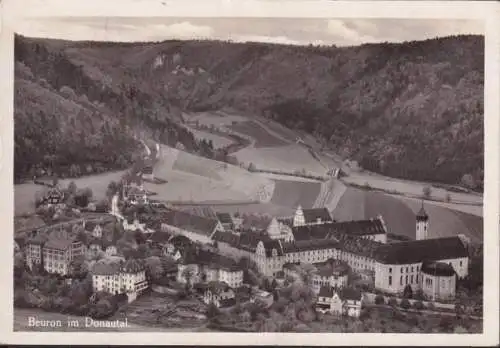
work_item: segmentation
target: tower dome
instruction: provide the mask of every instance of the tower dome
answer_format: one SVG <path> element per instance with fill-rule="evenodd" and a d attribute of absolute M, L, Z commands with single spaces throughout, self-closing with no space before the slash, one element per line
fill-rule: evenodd
<path fill-rule="evenodd" d="M 422 204 L 420 209 L 416 216 L 417 221 L 426 221 L 430 218 L 429 217 L 426 212 L 424 208 L 423 202 L 422 200 Z"/>

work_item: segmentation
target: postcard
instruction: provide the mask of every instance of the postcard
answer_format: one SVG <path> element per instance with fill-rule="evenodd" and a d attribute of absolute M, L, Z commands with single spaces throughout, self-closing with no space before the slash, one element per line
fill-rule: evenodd
<path fill-rule="evenodd" d="M 499 46 L 498 4 L 494 2 L 168 1 L 14 1 L 2 2 L 1 59 L 1 170 L 4 196 L 0 208 L 5 227 L 2 275 L 2 338 L 5 343 L 172 344 L 373 345 L 498 345 L 499 263 Z"/>

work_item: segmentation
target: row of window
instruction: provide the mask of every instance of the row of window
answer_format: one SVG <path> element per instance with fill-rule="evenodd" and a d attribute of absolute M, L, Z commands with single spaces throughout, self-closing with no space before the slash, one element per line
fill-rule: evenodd
<path fill-rule="evenodd" d="M 400 276 L 400 285 L 404 285 L 411 284 L 418 284 L 419 278 L 418 273 L 414 279 L 414 275 L 411 275 L 410 277 L 407 275 L 403 278 L 403 276 Z M 392 276 L 389 276 L 388 278 L 388 282 L 389 286 L 392 286 Z M 403 280 L 404 278 L 404 284 L 403 284 Z M 415 283 L 414 281 L 415 279 Z"/>

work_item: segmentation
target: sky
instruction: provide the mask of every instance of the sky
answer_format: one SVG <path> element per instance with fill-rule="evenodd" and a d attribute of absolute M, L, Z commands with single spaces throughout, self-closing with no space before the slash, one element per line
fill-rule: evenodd
<path fill-rule="evenodd" d="M 461 34 L 484 34 L 483 22 L 478 20 L 436 19 L 333 19 L 302 18 L 298 19 L 282 18 L 192 18 L 167 17 L 163 18 L 84 17 L 64 18 L 23 19 L 14 24 L 14 30 L 18 33 L 26 36 L 78 40 L 117 41 L 161 41 L 171 39 L 208 39 L 231 40 L 237 42 L 254 41 L 287 44 L 306 45 L 310 44 L 321 45 L 350 46 L 366 43 L 410 41 Z"/>

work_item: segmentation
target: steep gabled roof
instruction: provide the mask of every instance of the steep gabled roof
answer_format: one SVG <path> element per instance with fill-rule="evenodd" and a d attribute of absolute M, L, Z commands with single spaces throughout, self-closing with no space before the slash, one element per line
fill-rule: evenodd
<path fill-rule="evenodd" d="M 207 236 L 211 236 L 219 222 L 215 219 L 194 215 L 184 211 L 175 210 L 171 210 L 162 214 L 162 223 L 195 233 Z"/>
<path fill-rule="evenodd" d="M 332 287 L 330 286 L 321 286 L 318 296 L 322 297 L 326 297 L 330 298 L 333 297 L 334 291 Z"/>
<path fill-rule="evenodd" d="M 333 220 L 330 214 L 326 208 L 314 208 L 310 209 L 303 209 L 303 213 L 304 217 L 306 223 L 314 223 L 319 219 L 322 221 L 333 221 Z"/>
<path fill-rule="evenodd" d="M 90 272 L 94 275 L 113 275 L 119 273 L 120 269 L 120 267 L 119 263 L 113 262 L 99 262 L 95 263 Z"/>
<path fill-rule="evenodd" d="M 228 213 L 218 213 L 216 214 L 219 221 L 224 224 L 229 224 L 233 223 L 231 215 Z"/>
<path fill-rule="evenodd" d="M 349 287 L 345 287 L 338 290 L 339 297 L 343 300 L 351 300 L 360 301 L 362 298 L 362 294 L 359 290 Z"/>
<path fill-rule="evenodd" d="M 375 257 L 380 262 L 386 264 L 407 264 L 416 263 L 424 261 L 435 261 L 467 257 L 468 252 L 460 237 L 450 237 L 431 239 L 418 240 L 388 244 L 383 244 L 377 248 Z"/>
<path fill-rule="evenodd" d="M 340 222 L 334 222 L 318 225 L 293 227 L 292 230 L 295 240 L 319 239 L 326 238 L 329 236 L 336 236 L 340 234 L 344 235 L 359 236 L 382 234 L 385 234 L 386 232 L 383 222 L 379 219 L 371 219 L 367 220 L 363 220 Z"/>
<path fill-rule="evenodd" d="M 450 277 L 455 275 L 456 273 L 453 267 L 450 265 L 446 263 L 440 262 L 424 262 L 421 267 L 421 272 L 434 276 L 443 276 Z"/>

